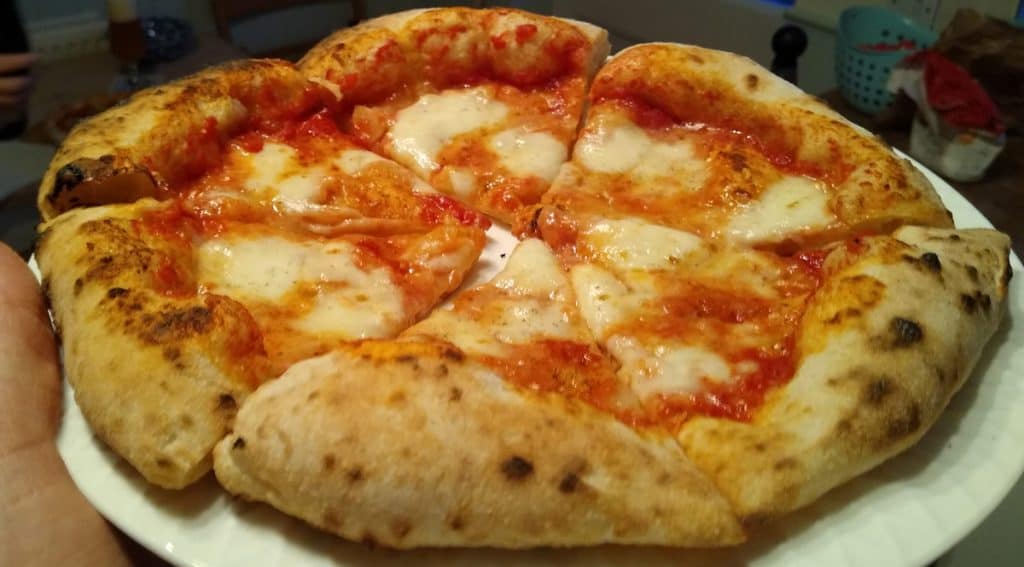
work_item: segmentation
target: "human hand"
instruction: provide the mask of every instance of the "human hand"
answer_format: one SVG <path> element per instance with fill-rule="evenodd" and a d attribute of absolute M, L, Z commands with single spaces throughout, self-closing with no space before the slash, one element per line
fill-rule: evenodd
<path fill-rule="evenodd" d="M 34 53 L 17 53 L 15 54 L 0 54 L 0 111 L 21 110 L 26 107 L 33 80 L 29 72 L 30 68 L 38 59 L 38 55 Z M 14 76 L 5 76 L 10 74 Z"/>
<path fill-rule="evenodd" d="M 5 245 L 0 244 L 0 565 L 128 565 L 128 561 L 112 530 L 77 490 L 57 452 L 54 440 L 59 422 L 61 399 L 60 378 L 55 341 L 39 288 L 33 276 L 19 256 Z"/>

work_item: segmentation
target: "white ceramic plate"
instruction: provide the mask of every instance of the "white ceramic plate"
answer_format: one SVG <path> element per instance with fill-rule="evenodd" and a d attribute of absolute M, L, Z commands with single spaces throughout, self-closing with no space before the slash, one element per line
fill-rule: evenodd
<path fill-rule="evenodd" d="M 971 379 L 927 436 L 910 451 L 823 497 L 818 503 L 759 532 L 753 540 L 736 549 L 700 552 L 670 549 L 611 546 L 573 550 L 542 549 L 520 552 L 490 550 L 424 550 L 409 552 L 374 550 L 324 534 L 263 505 L 238 502 L 220 490 L 212 476 L 182 492 L 165 491 L 147 484 L 128 466 L 93 437 L 71 395 L 66 389 L 66 410 L 57 446 L 77 485 L 102 514 L 130 536 L 174 564 L 201 566 L 259 565 L 276 566 L 309 565 L 539 564 L 580 565 L 724 564 L 836 566 L 915 566 L 929 563 L 961 539 L 995 508 L 1024 470 L 1024 361 L 1024 284 L 1019 276 L 1010 283 L 1010 315 L 991 343 Z M 960 227 L 990 227 L 990 222 L 940 178 L 921 167 L 937 189 Z M 482 266 L 471 279 L 475 282 L 487 280 L 504 262 L 502 255 L 513 248 L 516 240 L 505 230 L 492 227 Z M 1011 266 L 1020 274 L 1024 269 L 1016 255 Z"/>

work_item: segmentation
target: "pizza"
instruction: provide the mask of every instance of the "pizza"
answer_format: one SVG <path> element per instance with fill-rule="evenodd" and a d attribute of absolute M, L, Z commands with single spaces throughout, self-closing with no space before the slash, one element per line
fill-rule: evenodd
<path fill-rule="evenodd" d="M 94 433 L 151 483 L 170 490 L 185 487 L 211 471 L 230 494 L 269 505 L 343 538 L 398 548 L 450 546 L 524 547 L 623 544 L 712 547 L 740 544 L 761 525 L 795 510 L 910 447 L 939 419 L 1002 321 L 1010 275 L 1008 237 L 991 229 L 958 229 L 926 177 L 882 142 L 744 57 L 694 46 L 644 43 L 609 57 L 605 31 L 588 24 L 508 9 L 439 8 L 388 15 L 326 37 L 297 64 L 273 60 L 236 61 L 145 92 L 75 127 L 53 159 L 40 187 L 41 232 L 36 254 L 75 399 Z M 521 238 L 496 267 L 481 258 L 501 230 Z"/>

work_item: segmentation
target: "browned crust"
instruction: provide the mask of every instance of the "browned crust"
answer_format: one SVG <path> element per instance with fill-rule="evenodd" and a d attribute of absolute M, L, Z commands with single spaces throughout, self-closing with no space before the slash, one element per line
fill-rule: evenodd
<path fill-rule="evenodd" d="M 750 134 L 768 152 L 794 156 L 800 163 L 831 169 L 838 157 L 853 166 L 853 171 L 836 189 L 832 205 L 837 216 L 856 233 L 886 233 L 904 224 L 952 228 L 952 219 L 928 180 L 908 161 L 899 157 L 879 139 L 865 133 L 821 102 L 743 56 L 689 45 L 659 43 L 634 46 L 617 54 L 595 77 L 589 96 L 592 104 L 624 96 L 635 97 L 667 112 L 680 121 L 710 124 Z"/>
<path fill-rule="evenodd" d="M 604 29 L 585 23 L 539 15 L 507 8 L 477 10 L 466 8 L 440 8 L 401 12 L 366 21 L 355 27 L 336 32 L 311 49 L 299 62 L 299 69 L 313 80 L 333 84 L 346 104 L 363 104 L 380 100 L 425 82 L 441 88 L 485 75 L 500 81 L 537 84 L 565 75 L 590 77 L 610 50 Z M 568 60 L 553 59 L 543 48 L 544 43 L 553 37 L 567 45 L 579 45 Z M 521 25 L 536 27 L 536 34 L 524 41 L 504 41 Z"/>
<path fill-rule="evenodd" d="M 301 112 L 305 106 L 318 101 L 305 92 L 309 84 L 290 63 L 272 60 L 244 60 L 213 67 L 174 82 L 141 91 L 123 103 L 76 125 L 54 156 L 40 184 L 38 206 L 45 221 L 75 207 L 127 202 L 161 194 L 160 190 L 200 173 L 202 160 L 219 160 L 222 142 L 255 120 L 267 120 L 280 113 Z"/>
<path fill-rule="evenodd" d="M 590 545 L 608 542 L 698 546 L 726 545 L 740 542 L 744 536 L 722 496 L 687 460 L 671 437 L 641 434 L 583 404 L 552 395 L 537 395 L 517 390 L 446 342 L 366 342 L 300 363 L 250 397 L 239 411 L 234 432 L 218 445 L 214 456 L 217 479 L 232 493 L 263 502 L 345 538 L 401 548 L 424 546 L 486 546 L 513 547 Z"/>
<path fill-rule="evenodd" d="M 867 252 L 851 258 L 844 246 L 827 259 L 828 278 L 812 299 L 801 326 L 797 349 L 802 362 L 793 380 L 772 398 L 750 424 L 700 417 L 687 423 L 679 437 L 685 452 L 716 481 L 745 522 L 754 523 L 779 516 L 809 503 L 822 494 L 912 446 L 931 427 L 969 375 L 984 346 L 998 326 L 1005 310 L 1009 243 L 1007 236 L 992 230 L 942 230 L 907 226 L 891 236 L 867 239 Z"/>
<path fill-rule="evenodd" d="M 153 290 L 153 274 L 166 261 L 176 262 L 184 274 L 190 266 L 178 262 L 178 252 L 161 243 L 150 242 L 134 234 L 132 219 L 157 205 L 149 199 L 136 204 L 77 209 L 44 226 L 36 254 L 44 287 L 63 348 L 64 373 L 75 390 L 76 401 L 94 432 L 152 483 L 167 488 L 181 488 L 202 476 L 211 467 L 210 450 L 228 431 L 237 408 L 262 377 L 262 344 L 254 320 L 240 304 L 223 296 L 169 298 Z M 229 358 L 232 353 L 244 353 L 245 361 Z"/>

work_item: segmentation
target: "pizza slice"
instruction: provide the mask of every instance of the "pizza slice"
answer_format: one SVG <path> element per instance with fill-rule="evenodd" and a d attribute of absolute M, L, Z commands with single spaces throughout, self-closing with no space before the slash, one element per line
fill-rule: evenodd
<path fill-rule="evenodd" d="M 992 230 L 954 230 L 904 226 L 891 235 L 856 238 L 784 256 L 768 251 L 721 245 L 686 232 L 633 218 L 610 219 L 573 215 L 552 209 L 537 215 L 537 232 L 554 243 L 571 272 L 571 279 L 582 313 L 596 337 L 619 364 L 618 375 L 639 401 L 633 422 L 660 425 L 678 433 L 685 452 L 723 489 L 741 520 L 749 525 L 790 511 L 911 446 L 927 431 L 965 380 L 1003 317 L 1009 273 L 1007 236 Z"/>
<path fill-rule="evenodd" d="M 622 51 L 600 70 L 589 93 L 590 109 L 571 159 L 544 198 L 544 203 L 609 217 L 637 217 L 730 245 L 777 248 L 788 252 L 862 234 L 884 233 L 904 224 L 951 228 L 951 217 L 924 176 L 877 138 L 862 131 L 814 98 L 747 59 L 730 53 L 676 44 L 645 44 Z"/>
<path fill-rule="evenodd" d="M 459 294 L 450 307 L 438 310 L 391 342 L 361 342 L 295 365 L 277 381 L 261 388 L 242 405 L 232 433 L 216 447 L 214 467 L 219 481 L 232 493 L 267 503 L 321 528 L 350 539 L 368 540 L 392 547 L 447 546 L 530 547 L 544 545 L 590 545 L 608 542 L 708 546 L 736 543 L 744 537 L 723 498 L 683 454 L 673 436 L 661 428 L 633 429 L 621 420 L 636 405 L 635 397 L 618 382 L 612 362 L 594 343 L 580 315 L 568 279 L 550 250 L 538 240 L 526 240 L 513 252 L 506 267 L 491 282 Z"/>
<path fill-rule="evenodd" d="M 46 220 L 74 207 L 133 201 L 141 198 L 180 199 L 199 215 L 215 209 L 215 217 L 265 221 L 272 216 L 275 222 L 330 234 L 376 230 L 409 230 L 418 226 L 448 223 L 488 227 L 489 219 L 433 189 L 404 167 L 366 150 L 338 130 L 328 111 L 335 104 L 332 93 L 306 80 L 291 64 L 275 61 L 248 61 L 210 69 L 194 76 L 140 93 L 123 105 L 97 116 L 73 131 L 52 162 L 40 188 L 40 207 Z"/>
<path fill-rule="evenodd" d="M 196 178 L 218 164 L 227 139 L 253 129 L 275 129 L 280 124 L 300 119 L 322 107 L 333 98 L 329 92 L 308 81 L 290 63 L 274 60 L 245 60 L 213 67 L 183 79 L 139 92 L 123 103 L 76 125 L 58 149 L 41 181 L 38 203 L 44 221 L 75 207 L 131 202 L 146 197 L 165 199 L 175 194 L 173 188 Z"/>
<path fill-rule="evenodd" d="M 511 222 L 519 207 L 537 202 L 567 158 L 582 113 L 588 81 L 609 51 L 605 32 L 591 25 L 507 9 L 477 10 L 461 8 L 444 8 L 405 12 L 371 20 L 326 38 L 300 61 L 300 69 L 314 80 L 339 94 L 346 130 L 366 145 L 414 170 L 437 188 L 504 222 Z"/>
<path fill-rule="evenodd" d="M 486 240 L 480 228 L 448 224 L 399 232 L 384 230 L 328 236 L 267 222 L 242 222 L 230 217 L 218 218 L 214 209 L 198 215 L 175 200 L 161 202 L 145 199 L 129 205 L 111 205 L 71 210 L 45 226 L 36 253 L 56 324 L 63 341 L 65 374 L 75 390 L 77 401 L 94 432 L 152 482 L 171 489 L 188 485 L 210 469 L 209 451 L 227 432 L 238 404 L 261 382 L 275 377 L 290 365 L 351 339 L 393 336 L 424 315 L 459 284 L 475 262 Z"/>

